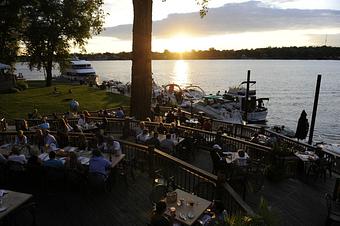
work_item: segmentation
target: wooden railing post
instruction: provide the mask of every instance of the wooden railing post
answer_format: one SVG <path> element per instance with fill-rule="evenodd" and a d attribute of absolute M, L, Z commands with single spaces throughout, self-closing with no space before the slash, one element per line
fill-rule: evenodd
<path fill-rule="evenodd" d="M 130 117 L 126 117 L 124 121 L 123 130 L 122 132 L 123 134 L 122 138 L 124 139 L 129 137 L 130 133 L 130 123 L 131 119 Z"/>
<path fill-rule="evenodd" d="M 154 170 L 155 172 L 154 167 L 154 146 L 152 145 L 151 144 L 148 148 L 148 163 L 149 175 L 152 179 L 154 175 Z"/>

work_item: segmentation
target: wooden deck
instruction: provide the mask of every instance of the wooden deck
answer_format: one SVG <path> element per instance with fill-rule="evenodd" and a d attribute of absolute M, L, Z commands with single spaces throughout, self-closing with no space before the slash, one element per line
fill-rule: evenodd
<path fill-rule="evenodd" d="M 42 225 L 57 226 L 61 225 L 74 226 L 87 226 L 100 225 L 104 226 L 121 225 L 146 225 L 149 220 L 150 213 L 152 209 L 152 205 L 148 198 L 152 187 L 151 182 L 147 175 L 139 172 L 136 176 L 136 181 L 126 186 L 125 183 L 118 180 L 113 187 L 111 192 L 100 194 L 84 194 L 71 192 L 67 193 L 60 193 L 39 195 L 36 197 L 37 203 L 37 221 L 38 225 Z"/>
<path fill-rule="evenodd" d="M 333 175 L 331 179 L 328 174 L 325 182 L 322 177 L 315 180 L 309 177 L 307 181 L 301 181 L 300 179 L 292 178 L 288 178 L 276 183 L 265 180 L 264 188 L 259 193 L 253 193 L 247 192 L 246 199 L 245 201 L 256 211 L 258 207 L 261 197 L 268 201 L 269 206 L 272 208 L 277 215 L 281 226 L 321 226 L 325 224 L 327 212 L 326 201 L 324 197 L 326 192 L 332 194 L 335 183 L 335 177 L 340 177 L 340 175 Z M 192 164 L 205 170 L 211 172 L 212 168 L 212 163 L 210 160 L 210 156 L 208 152 L 201 149 L 196 156 L 195 160 L 192 161 Z"/>

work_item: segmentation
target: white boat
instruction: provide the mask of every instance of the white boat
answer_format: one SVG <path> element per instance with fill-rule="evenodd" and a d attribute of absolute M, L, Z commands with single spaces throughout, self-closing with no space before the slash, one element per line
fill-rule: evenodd
<path fill-rule="evenodd" d="M 203 112 L 206 116 L 219 120 L 230 123 L 239 124 L 243 124 L 242 115 L 239 109 L 236 108 L 234 102 L 230 100 L 225 100 L 222 96 L 212 95 L 206 95 L 208 96 L 204 96 L 201 100 L 194 102 L 191 103 L 190 107 L 190 111 L 197 112 Z"/>
<path fill-rule="evenodd" d="M 256 95 L 256 91 L 253 87 L 256 83 L 256 81 L 251 81 L 249 82 L 253 89 L 249 89 L 248 96 L 248 103 L 246 107 L 246 88 L 243 86 L 248 83 L 246 81 L 241 83 L 238 87 L 235 87 L 229 88 L 229 90 L 224 93 L 223 98 L 227 100 L 233 100 L 234 102 L 234 106 L 239 109 L 242 115 L 244 115 L 247 109 L 247 121 L 250 123 L 261 123 L 266 122 L 266 118 L 268 113 L 268 109 L 264 106 L 264 101 L 269 101 L 269 98 L 257 98 Z"/>
<path fill-rule="evenodd" d="M 69 80 L 74 81 L 89 82 L 93 82 L 98 85 L 98 81 L 99 77 L 96 73 L 90 62 L 89 62 L 85 60 L 79 60 L 78 58 L 74 58 L 68 62 L 62 69 L 61 67 L 61 77 L 63 77 Z"/>

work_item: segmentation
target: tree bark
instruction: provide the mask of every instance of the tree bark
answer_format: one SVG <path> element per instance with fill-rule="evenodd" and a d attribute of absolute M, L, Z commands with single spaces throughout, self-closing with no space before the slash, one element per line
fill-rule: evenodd
<path fill-rule="evenodd" d="M 45 70 L 46 70 L 46 87 L 50 87 L 52 84 L 52 69 L 53 65 L 52 58 L 51 60 L 47 60 L 49 61 L 47 62 Z"/>
<path fill-rule="evenodd" d="M 152 85 L 151 58 L 152 25 L 152 0 L 133 0 L 134 14 L 133 29 L 132 64 L 131 87 L 131 99 L 130 103 L 131 107 L 131 115 L 136 117 L 136 119 L 145 120 L 150 114 L 151 105 Z"/>

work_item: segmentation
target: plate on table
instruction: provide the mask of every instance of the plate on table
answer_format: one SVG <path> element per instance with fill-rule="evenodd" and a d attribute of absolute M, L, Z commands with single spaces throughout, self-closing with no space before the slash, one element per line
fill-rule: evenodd
<path fill-rule="evenodd" d="M 0 207 L 0 212 L 6 211 L 7 209 L 7 207 L 3 206 L 4 207 Z"/>

